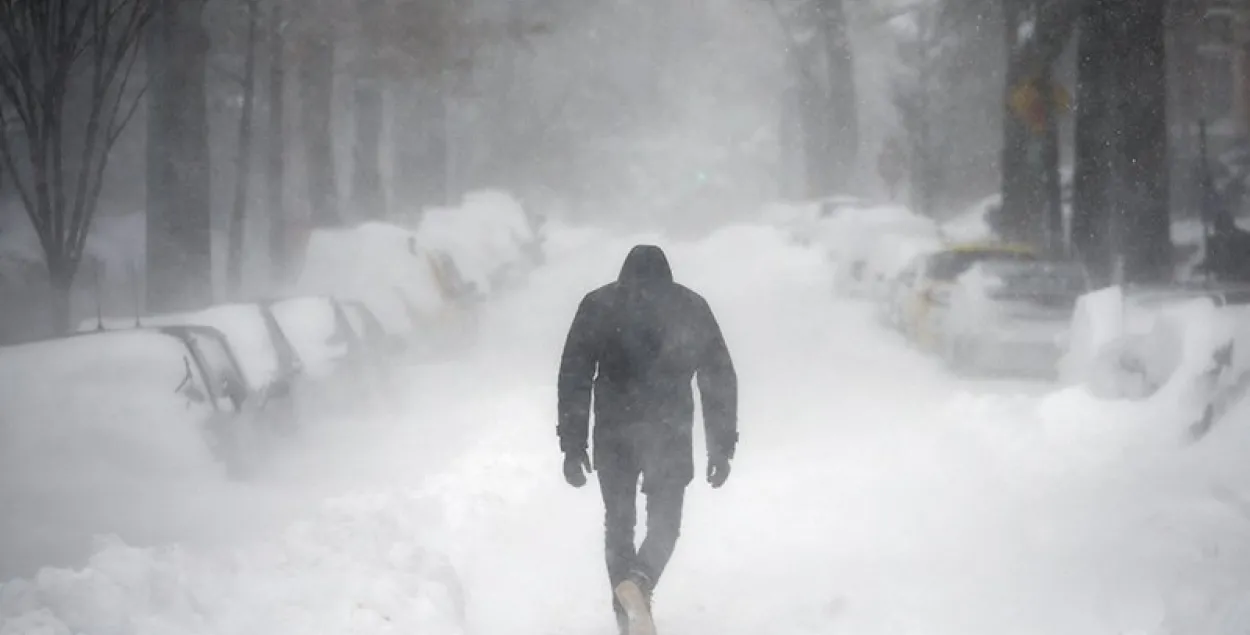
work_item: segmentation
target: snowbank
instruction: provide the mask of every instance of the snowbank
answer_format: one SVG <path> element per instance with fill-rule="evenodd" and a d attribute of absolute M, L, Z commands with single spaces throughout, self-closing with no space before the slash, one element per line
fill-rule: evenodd
<path fill-rule="evenodd" d="M 1113 287 L 1082 296 L 1073 319 L 1069 349 L 1061 363 L 1061 380 L 1099 399 L 1144 401 L 1157 412 L 1160 408 L 1182 422 L 1197 425 L 1210 405 L 1216 408 L 1208 425 L 1243 395 L 1250 367 L 1250 306 L 1224 290 L 1191 288 L 1125 289 Z"/>
<path fill-rule="evenodd" d="M 430 521 L 437 518 L 438 509 L 421 497 L 381 496 L 349 498 L 328 503 L 323 513 L 291 527 L 277 539 L 226 552 L 197 553 L 174 547 L 155 549 L 131 548 L 115 538 L 103 539 L 94 555 L 82 570 L 43 569 L 34 579 L 14 581 L 0 588 L 0 635 L 98 633 L 165 635 L 201 633 L 290 633 L 386 631 L 450 635 L 463 634 L 463 591 L 447 562 L 431 549 Z"/>
<path fill-rule="evenodd" d="M 497 563 L 478 562 L 479 545 L 496 531 L 495 518 L 505 508 L 525 503 L 547 467 L 544 458 L 514 453 L 518 440 L 532 441 L 530 434 L 513 426 L 499 426 L 484 436 L 444 472 L 415 488 L 351 493 L 330 498 L 315 510 L 267 538 L 211 549 L 180 547 L 136 548 L 115 537 L 102 537 L 86 565 L 76 569 L 45 568 L 34 576 L 0 585 L 0 635 L 99 633 L 146 635 L 197 635 L 203 633 L 298 633 L 397 632 L 433 635 L 468 635 L 471 611 L 484 616 L 500 610 L 499 604 L 482 602 L 467 591 L 462 568 L 472 567 L 497 573 Z M 504 400 L 475 409 L 479 418 L 512 422 L 518 405 Z"/>

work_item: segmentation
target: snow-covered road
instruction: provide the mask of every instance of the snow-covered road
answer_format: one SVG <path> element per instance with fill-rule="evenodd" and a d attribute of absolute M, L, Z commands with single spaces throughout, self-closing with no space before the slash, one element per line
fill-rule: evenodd
<path fill-rule="evenodd" d="M 1183 447 L 1171 426 L 1127 405 L 1098 404 L 1077 391 L 1052 392 L 1043 385 L 957 381 L 872 322 L 868 307 L 831 298 L 831 274 L 816 254 L 787 246 L 767 229 L 734 227 L 694 244 L 666 245 L 678 279 L 704 294 L 719 315 L 741 377 L 741 440 L 730 483 L 716 492 L 697 479 L 688 497 L 682 539 L 655 601 L 660 633 L 1056 633 L 1235 633 L 1250 619 L 1250 605 L 1241 601 L 1250 580 L 1250 518 L 1227 499 L 1246 489 L 1250 435 L 1233 426 L 1199 447 Z M 635 240 L 586 236 L 557 239 L 551 264 L 483 315 L 481 339 L 471 354 L 442 366 L 412 370 L 409 416 L 360 428 L 289 459 L 247 497 L 213 496 L 222 517 L 240 519 L 269 508 L 268 521 L 178 547 L 132 548 L 114 541 L 76 569 L 50 569 L 0 588 L 0 634 L 387 633 L 548 635 L 614 633 L 602 553 L 602 511 L 596 487 L 572 490 L 561 480 L 554 428 L 554 369 L 566 327 L 583 292 L 615 276 L 620 260 Z"/>

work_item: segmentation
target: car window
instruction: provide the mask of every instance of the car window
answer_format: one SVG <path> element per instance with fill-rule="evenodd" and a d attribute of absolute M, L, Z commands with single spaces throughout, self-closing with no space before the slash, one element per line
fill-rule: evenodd
<path fill-rule="evenodd" d="M 1084 269 L 1076 263 L 1039 260 L 1034 262 L 1018 262 L 994 260 L 983 264 L 982 270 L 994 283 L 993 295 L 998 298 L 1036 301 L 1048 304 L 1075 304 L 1075 299 L 1089 289 Z"/>
<path fill-rule="evenodd" d="M 200 354 L 206 367 L 204 371 L 208 374 L 210 394 L 221 410 L 235 410 L 235 403 L 241 403 L 245 398 L 245 383 L 224 342 L 216 338 L 203 333 L 191 332 L 190 337 Z"/>
<path fill-rule="evenodd" d="M 952 282 L 979 262 L 991 259 L 998 261 L 1018 261 L 1025 262 L 1037 260 L 1037 256 L 1026 252 L 1015 252 L 999 250 L 961 250 L 941 252 L 931 256 L 926 267 L 926 276 L 931 279 L 942 282 Z"/>

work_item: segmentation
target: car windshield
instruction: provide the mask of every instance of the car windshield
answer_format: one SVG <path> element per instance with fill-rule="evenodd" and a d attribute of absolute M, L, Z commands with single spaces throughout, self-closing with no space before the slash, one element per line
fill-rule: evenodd
<path fill-rule="evenodd" d="M 1007 263 L 1012 262 L 1030 262 L 1038 260 L 1036 256 L 1027 252 L 1017 252 L 1002 250 L 984 249 L 986 250 L 969 250 L 947 251 L 933 255 L 930 260 L 927 274 L 929 278 L 942 282 L 952 282 L 979 262 L 990 260 Z"/>

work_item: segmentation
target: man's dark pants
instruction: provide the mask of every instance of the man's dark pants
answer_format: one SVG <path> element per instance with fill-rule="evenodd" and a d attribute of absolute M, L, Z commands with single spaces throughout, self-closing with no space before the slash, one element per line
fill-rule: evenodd
<path fill-rule="evenodd" d="M 644 590 L 648 595 L 654 589 L 672 555 L 680 533 L 686 481 L 679 479 L 660 479 L 644 484 L 643 491 L 646 498 L 646 535 L 641 547 L 635 548 L 635 533 L 639 479 L 644 473 L 635 452 L 617 445 L 596 468 L 605 507 L 605 535 L 606 561 L 610 582 L 613 590 L 634 571 L 641 572 L 649 583 Z M 626 622 L 625 611 L 613 593 L 613 606 L 619 625 L 624 629 Z"/>

